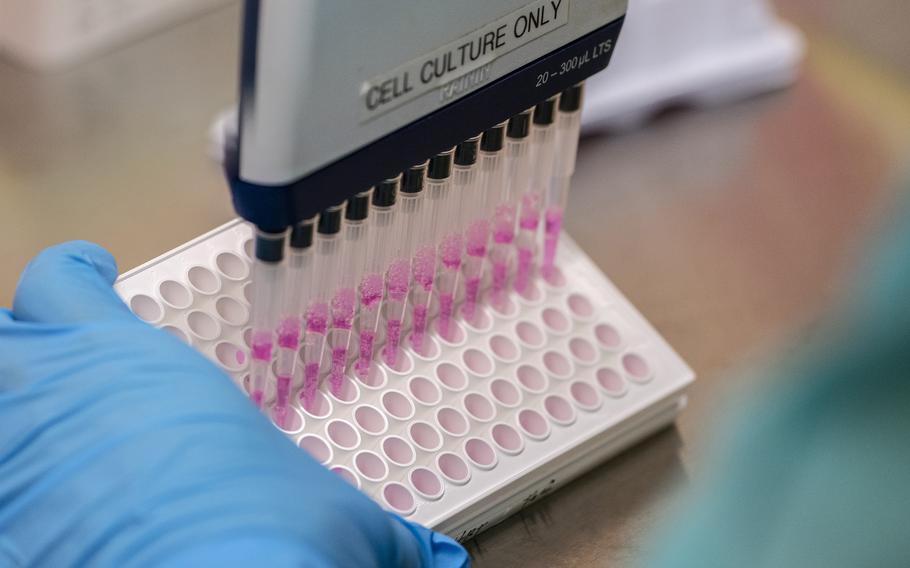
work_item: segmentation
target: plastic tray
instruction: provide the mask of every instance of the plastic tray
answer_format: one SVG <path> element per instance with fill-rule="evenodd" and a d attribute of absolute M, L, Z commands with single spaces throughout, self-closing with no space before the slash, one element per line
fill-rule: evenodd
<path fill-rule="evenodd" d="M 539 282 L 533 300 L 514 297 L 508 314 L 486 311 L 486 324 L 477 329 L 460 325 L 460 342 L 447 344 L 434 338 L 426 356 L 407 351 L 398 370 L 377 365 L 366 381 L 350 377 L 340 397 L 333 396 L 323 384 L 312 409 L 305 411 L 295 399 L 293 427 L 284 431 L 293 441 L 390 510 L 465 540 L 673 420 L 685 404 L 685 388 L 694 378 L 691 370 L 583 253 L 566 234 L 560 243 L 562 286 Z M 123 275 L 115 287 L 135 313 L 150 323 L 177 334 L 223 368 L 242 389 L 248 366 L 247 352 L 251 229 L 238 219 Z"/>

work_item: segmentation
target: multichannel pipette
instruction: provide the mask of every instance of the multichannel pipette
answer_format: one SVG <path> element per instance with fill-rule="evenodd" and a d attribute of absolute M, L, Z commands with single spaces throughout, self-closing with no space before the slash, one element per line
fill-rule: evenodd
<path fill-rule="evenodd" d="M 473 322 L 477 316 L 485 261 L 490 237 L 490 221 L 496 197 L 503 185 L 505 175 L 503 148 L 506 122 L 484 131 L 481 137 L 479 158 L 478 160 L 480 181 L 474 186 L 479 190 L 470 197 L 472 211 L 465 230 L 465 245 L 466 255 L 464 264 L 465 298 L 462 307 L 462 315 L 466 321 Z"/>
<path fill-rule="evenodd" d="M 249 392 L 250 398 L 259 409 L 263 407 L 270 366 L 272 362 L 275 339 L 275 327 L 278 310 L 282 297 L 281 263 L 284 253 L 285 232 L 271 233 L 257 230 L 255 241 L 255 259 L 252 272 L 253 283 L 251 355 L 252 365 Z"/>
<path fill-rule="evenodd" d="M 476 164 L 480 139 L 479 135 L 457 145 L 454 152 L 452 182 L 448 197 L 445 202 L 446 213 L 441 216 L 443 236 L 439 247 L 440 267 L 438 282 L 439 308 L 437 331 L 444 340 L 452 340 L 455 301 L 464 254 L 464 227 L 469 218 L 470 201 L 476 194 L 477 171 Z"/>
<path fill-rule="evenodd" d="M 505 149 L 506 162 L 504 179 L 496 196 L 493 213 L 493 242 L 490 253 L 493 274 L 490 295 L 490 303 L 497 311 L 504 312 L 508 294 L 508 279 L 512 258 L 513 245 L 515 236 L 518 202 L 527 190 L 529 182 L 529 152 L 530 146 L 528 137 L 531 119 L 531 109 L 510 118 L 506 130 L 507 139 Z"/>
<path fill-rule="evenodd" d="M 425 185 L 426 163 L 408 168 L 402 174 L 396 218 L 394 222 L 395 231 L 394 236 L 388 245 L 394 249 L 386 274 L 386 344 L 383 351 L 383 357 L 388 366 L 395 367 L 398 362 L 398 353 L 408 297 L 411 287 L 411 259 L 416 248 L 417 240 L 415 234 L 419 224 Z"/>
<path fill-rule="evenodd" d="M 276 378 L 276 399 L 274 415 L 276 423 L 280 428 L 285 426 L 298 356 L 309 282 L 312 274 L 314 253 L 313 248 L 315 217 L 292 227 L 289 238 L 283 307 L 277 332 L 278 340 L 278 354 L 275 366 Z"/>
<path fill-rule="evenodd" d="M 412 293 L 412 331 L 410 337 L 411 346 L 418 353 L 424 353 L 431 300 L 437 271 L 437 250 L 440 238 L 444 233 L 440 223 L 442 214 L 448 213 L 445 208 L 450 197 L 453 149 L 435 156 L 429 160 L 426 173 L 426 188 L 423 209 L 420 214 L 418 228 L 414 235 L 418 242 L 412 261 L 412 270 L 414 282 Z"/>
<path fill-rule="evenodd" d="M 395 237 L 395 207 L 401 175 L 377 184 L 372 192 L 372 210 L 368 233 L 368 241 L 364 273 L 359 286 L 360 311 L 359 324 L 359 345 L 355 373 L 362 378 L 367 377 L 373 364 L 374 348 L 378 332 L 383 295 L 385 271 L 388 263 L 392 258 L 390 245 Z"/>
<path fill-rule="evenodd" d="M 579 83 L 567 89 L 560 94 L 558 107 L 559 111 L 556 124 L 556 137 L 553 175 L 547 197 L 547 203 L 545 215 L 544 246 L 542 269 L 543 276 L 550 279 L 554 276 L 557 247 L 563 221 L 564 210 L 567 200 L 570 181 L 575 169 L 580 128 L 583 85 Z"/>
<path fill-rule="evenodd" d="M 342 253 L 342 259 L 339 265 L 339 274 L 335 281 L 336 287 L 331 302 L 332 329 L 330 342 L 331 348 L 331 366 L 329 375 L 332 392 L 336 394 L 340 393 L 344 381 L 357 301 L 356 287 L 363 267 L 363 256 L 366 246 L 366 233 L 371 191 L 367 191 L 356 195 L 348 200 L 345 207 Z"/>
<path fill-rule="evenodd" d="M 514 282 L 514 289 L 520 294 L 525 295 L 530 292 L 530 284 L 534 276 L 534 270 L 538 248 L 537 243 L 542 205 L 552 177 L 555 136 L 555 129 L 554 125 L 557 97 L 552 97 L 535 106 L 531 131 L 531 172 L 530 185 L 521 199 L 519 215 L 519 227 L 516 242 L 518 260 Z"/>
<path fill-rule="evenodd" d="M 329 324 L 329 303 L 337 281 L 340 266 L 342 241 L 340 235 L 342 219 L 342 206 L 334 206 L 322 212 L 319 216 L 317 226 L 315 267 L 311 287 L 310 299 L 306 313 L 304 344 L 304 383 L 300 399 L 307 409 L 312 405 L 319 382 L 321 367 Z"/>

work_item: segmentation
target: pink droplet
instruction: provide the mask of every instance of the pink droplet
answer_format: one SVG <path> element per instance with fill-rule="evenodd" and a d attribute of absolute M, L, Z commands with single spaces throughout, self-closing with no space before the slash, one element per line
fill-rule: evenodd
<path fill-rule="evenodd" d="M 332 324 L 334 328 L 348 330 L 352 328 L 355 311 L 355 304 L 356 298 L 354 289 L 345 287 L 337 290 L 332 300 L 331 306 L 332 314 Z"/>
<path fill-rule="evenodd" d="M 440 251 L 441 261 L 444 266 L 451 270 L 459 270 L 461 263 L 463 244 L 461 235 L 457 233 L 453 233 L 445 236 L 440 245 Z"/>
<path fill-rule="evenodd" d="M 360 300 L 362 305 L 368 309 L 372 309 L 382 299 L 383 285 L 381 274 L 375 273 L 371 273 L 364 276 L 361 281 L 360 288 Z"/>
<path fill-rule="evenodd" d="M 486 253 L 487 242 L 489 238 L 489 222 L 485 219 L 481 220 L 475 220 L 468 228 L 466 235 L 466 251 L 468 255 L 478 257 L 484 257 Z"/>
<path fill-rule="evenodd" d="M 328 315 L 329 310 L 326 302 L 315 302 L 310 305 L 306 315 L 307 331 L 312 333 L 325 334 L 328 326 Z"/>
<path fill-rule="evenodd" d="M 300 336 L 300 321 L 298 317 L 294 316 L 288 316 L 281 321 L 278 330 L 278 345 L 283 348 L 296 350 L 299 346 Z"/>
<path fill-rule="evenodd" d="M 424 245 L 418 249 L 414 256 L 413 265 L 413 273 L 415 282 L 426 291 L 432 290 L 436 267 L 435 251 L 433 245 Z"/>
<path fill-rule="evenodd" d="M 386 278 L 389 296 L 396 301 L 405 301 L 410 287 L 409 276 L 410 268 L 408 259 L 399 259 L 393 261 L 390 265 L 387 272 Z"/>

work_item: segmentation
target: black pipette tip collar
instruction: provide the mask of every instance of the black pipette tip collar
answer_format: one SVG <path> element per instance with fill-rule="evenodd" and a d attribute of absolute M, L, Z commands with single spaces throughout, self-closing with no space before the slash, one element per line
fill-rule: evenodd
<path fill-rule="evenodd" d="M 438 154 L 430 159 L 427 169 L 427 176 L 429 179 L 440 180 L 449 178 L 451 175 L 453 159 L 454 148 L 445 152 Z"/>
<path fill-rule="evenodd" d="M 559 101 L 559 110 L 563 112 L 573 112 L 577 111 L 581 108 L 583 95 L 583 84 L 580 83 L 566 89 L 560 94 Z"/>
<path fill-rule="evenodd" d="M 345 219 L 352 221 L 362 221 L 368 218 L 369 212 L 369 208 L 372 190 L 368 190 L 357 194 L 347 200 L 345 210 Z"/>
<path fill-rule="evenodd" d="M 395 205 L 397 199 L 397 195 L 401 179 L 400 175 L 393 178 L 386 179 L 375 186 L 373 191 L 372 200 L 373 207 L 390 207 Z"/>
<path fill-rule="evenodd" d="M 506 121 L 484 131 L 481 138 L 480 150 L 487 152 L 495 152 L 500 151 L 503 147 Z"/>
<path fill-rule="evenodd" d="M 462 142 L 456 146 L 454 156 L 454 163 L 459 166 L 471 166 L 475 164 L 477 160 L 477 154 L 481 136 L 479 135 Z"/>
<path fill-rule="evenodd" d="M 534 124 L 537 125 L 544 126 L 552 124 L 555 120 L 555 115 L 556 105 L 558 97 L 554 96 L 537 104 L 534 109 L 533 120 Z"/>
<path fill-rule="evenodd" d="M 336 205 L 321 212 L 319 216 L 317 228 L 318 233 L 324 235 L 333 235 L 339 233 L 341 229 L 342 219 L 343 213 L 341 205 Z"/>
<path fill-rule="evenodd" d="M 306 249 L 312 246 L 314 237 L 314 229 L 316 222 L 316 216 L 294 225 L 291 229 L 289 246 L 294 249 Z"/>
<path fill-rule="evenodd" d="M 420 193 L 424 188 L 427 166 L 427 162 L 410 167 L 402 173 L 402 178 L 400 191 L 403 193 L 412 194 Z"/>
<path fill-rule="evenodd" d="M 285 232 L 276 233 L 272 233 L 259 230 L 256 234 L 255 243 L 255 255 L 257 260 L 265 262 L 277 263 L 282 261 L 284 253 L 284 238 Z"/>
<path fill-rule="evenodd" d="M 532 110 L 529 109 L 514 116 L 508 121 L 507 132 L 507 137 L 515 139 L 522 139 L 528 137 L 531 122 Z"/>

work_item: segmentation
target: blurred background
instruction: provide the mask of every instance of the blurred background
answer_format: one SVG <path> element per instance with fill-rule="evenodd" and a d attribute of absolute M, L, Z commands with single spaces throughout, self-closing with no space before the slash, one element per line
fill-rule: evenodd
<path fill-rule="evenodd" d="M 658 96 L 647 112 L 610 113 L 610 104 L 588 112 L 590 127 L 582 145 L 568 211 L 568 231 L 698 373 L 688 408 L 673 428 L 657 435 L 474 540 L 470 546 L 478 565 L 572 566 L 613 564 L 637 559 L 646 529 L 661 515 L 667 488 L 698 475 L 700 446 L 730 391 L 736 389 L 735 372 L 798 345 L 800 335 L 840 294 L 848 267 L 862 254 L 863 241 L 886 211 L 910 160 L 910 3 L 902 0 L 778 0 L 774 3 L 705 1 L 724 10 L 713 22 L 684 17 L 653 23 L 645 13 L 680 13 L 700 3 L 688 0 L 631 0 L 629 21 L 644 31 L 629 44 L 654 46 L 650 58 L 618 52 L 625 59 L 602 78 L 604 95 L 589 94 L 590 103 L 639 78 L 665 76 L 650 66 L 664 48 L 686 56 L 684 42 L 668 43 L 663 35 L 675 26 L 701 25 L 697 36 L 724 25 L 742 9 L 757 12 L 743 15 L 757 44 L 783 19 L 800 29 L 792 48 L 767 59 L 778 71 L 759 87 L 713 98 L 693 79 L 690 96 Z M 213 118 L 235 102 L 240 4 L 231 0 L 71 0 L 72 13 L 50 12 L 50 1 L 0 0 L 0 73 L 0 305 L 10 305 L 19 272 L 33 255 L 50 244 L 71 239 L 91 239 L 113 251 L 123 272 L 234 217 L 219 166 L 207 155 Z M 721 44 L 697 54 L 699 61 L 725 52 Z"/>

